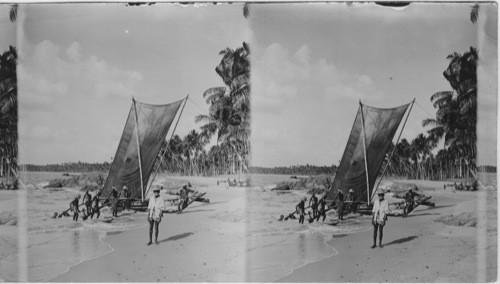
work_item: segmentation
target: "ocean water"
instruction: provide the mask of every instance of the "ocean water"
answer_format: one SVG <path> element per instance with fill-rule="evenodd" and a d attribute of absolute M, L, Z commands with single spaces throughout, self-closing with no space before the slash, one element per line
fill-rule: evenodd
<path fill-rule="evenodd" d="M 27 223 L 28 241 L 28 281 L 47 281 L 64 273 L 73 266 L 84 261 L 98 257 L 111 252 L 112 248 L 105 242 L 106 235 L 131 229 L 145 226 L 145 213 L 122 212 L 119 218 L 110 223 L 101 222 L 112 215 L 108 208 L 103 208 L 99 220 L 89 218 L 85 221 L 74 222 L 71 217 L 52 218 L 55 212 L 59 213 L 69 208 L 69 203 L 79 191 L 77 188 L 43 189 L 53 178 L 64 178 L 61 173 L 22 172 L 23 183 L 30 185 L 27 197 L 28 219 Z"/>
<path fill-rule="evenodd" d="M 336 226 L 332 226 L 332 221 L 338 220 L 335 212 L 329 212 L 324 223 L 318 222 L 299 224 L 297 220 L 278 221 L 280 215 L 286 216 L 295 210 L 295 206 L 306 193 L 302 191 L 293 191 L 281 192 L 269 191 L 281 181 L 291 181 L 290 176 L 274 175 L 252 175 L 252 188 L 247 191 L 247 247 L 246 251 L 247 281 L 258 282 L 268 282 L 277 280 L 289 274 L 295 269 L 310 263 L 318 261 L 338 254 L 335 248 L 327 243 L 336 235 L 353 233 L 359 231 L 369 230 L 370 226 L 362 225 L 362 218 L 351 218 Z"/>

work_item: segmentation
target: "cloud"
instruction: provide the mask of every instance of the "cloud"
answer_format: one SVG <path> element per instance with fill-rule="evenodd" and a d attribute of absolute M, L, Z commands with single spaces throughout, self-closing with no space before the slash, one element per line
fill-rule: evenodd
<path fill-rule="evenodd" d="M 300 96 L 322 97 L 328 101 L 332 101 L 342 97 L 353 100 L 379 100 L 383 98 L 383 94 L 378 91 L 371 78 L 364 74 L 355 74 L 337 69 L 335 64 L 324 59 L 313 60 L 311 56 L 311 48 L 306 44 L 302 45 L 295 53 L 277 43 L 273 43 L 263 50 L 261 54 L 254 61 L 252 72 L 254 107 L 263 110 L 276 111 L 284 101 L 293 100 Z"/>
<path fill-rule="evenodd" d="M 19 66 L 20 95 L 20 101 L 22 105 L 32 109 L 39 108 L 43 109 L 50 106 L 54 100 L 70 96 L 92 97 L 102 99 L 115 96 L 124 96 L 129 97 L 136 93 L 143 79 L 142 74 L 132 70 L 125 70 L 111 66 L 106 62 L 94 55 L 84 56 L 82 52 L 82 48 L 78 42 L 73 42 L 67 47 L 62 47 L 46 40 L 36 45 L 31 53 L 25 54 Z"/>

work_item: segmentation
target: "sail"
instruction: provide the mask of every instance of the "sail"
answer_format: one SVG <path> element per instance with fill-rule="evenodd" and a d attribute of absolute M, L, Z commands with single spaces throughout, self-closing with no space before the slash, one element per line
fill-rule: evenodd
<path fill-rule="evenodd" d="M 104 186 L 103 193 L 104 197 L 108 196 L 113 185 L 119 191 L 126 185 L 131 193 L 131 198 L 141 198 L 141 185 L 139 161 L 138 149 L 140 149 L 143 185 L 147 185 L 157 157 L 162 146 L 166 136 L 183 100 L 165 105 L 152 105 L 134 101 L 130 109 L 123 133 L 110 170 Z M 137 133 L 139 136 L 139 148 L 137 141 Z"/>
<path fill-rule="evenodd" d="M 338 190 L 342 190 L 344 194 L 351 188 L 355 191 L 357 201 L 364 202 L 368 202 L 381 167 L 392 140 L 409 105 L 407 104 L 394 108 L 387 109 L 371 107 L 360 103 L 360 105 L 343 155 L 340 164 L 337 169 L 332 186 L 329 191 L 327 196 L 327 200 L 333 200 Z M 365 167 L 365 146 L 366 148 L 366 156 L 367 164 Z M 368 188 L 367 185 L 367 180 L 366 167 L 368 170 Z M 362 141 L 366 136 L 366 141 Z"/>

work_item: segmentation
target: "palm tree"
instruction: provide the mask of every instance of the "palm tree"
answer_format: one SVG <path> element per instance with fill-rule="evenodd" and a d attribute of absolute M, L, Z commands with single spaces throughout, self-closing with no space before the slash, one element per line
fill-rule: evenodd
<path fill-rule="evenodd" d="M 431 118 L 425 119 L 422 123 L 423 127 L 430 126 L 433 127 L 427 131 L 429 135 L 428 140 L 430 146 L 435 147 L 440 140 L 444 139 L 444 146 L 447 148 L 452 148 L 465 159 L 465 163 L 475 169 L 476 144 L 477 102 L 477 76 L 476 72 L 478 56 L 476 48 L 471 47 L 468 51 L 463 54 L 455 53 L 451 54 L 447 57 L 450 61 L 448 68 L 442 73 L 454 91 L 438 92 L 431 96 L 431 101 L 437 110 L 435 118 Z"/>
<path fill-rule="evenodd" d="M 18 151 L 17 144 L 17 139 L 18 135 L 17 128 L 18 115 L 17 110 L 17 77 L 16 73 L 17 53 L 16 49 L 14 47 L 10 46 L 8 51 L 5 51 L 0 57 L 0 163 L 1 167 L 0 176 L 10 175 L 11 173 L 16 175 L 17 171 L 17 155 Z"/>
<path fill-rule="evenodd" d="M 217 134 L 217 144 L 221 146 L 230 156 L 229 162 L 230 172 L 235 172 L 235 167 L 238 167 L 240 172 L 248 167 L 250 122 L 250 61 L 249 57 L 250 51 L 248 44 L 243 43 L 243 45 L 235 50 L 227 48 L 218 53 L 223 56 L 222 60 L 215 70 L 225 84 L 223 87 L 214 87 L 206 90 L 203 95 L 210 107 L 208 115 L 202 114 L 197 116 L 194 121 L 205 123 L 201 128 L 201 135 L 207 139 Z"/>

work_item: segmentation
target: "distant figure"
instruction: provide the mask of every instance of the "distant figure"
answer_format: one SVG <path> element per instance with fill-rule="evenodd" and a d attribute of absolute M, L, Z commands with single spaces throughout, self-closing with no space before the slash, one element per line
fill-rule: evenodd
<path fill-rule="evenodd" d="M 80 212 L 78 208 L 79 206 L 79 200 L 81 196 L 78 194 L 75 198 L 70 204 L 70 208 L 73 213 L 73 221 L 78 221 L 79 212 Z"/>
<path fill-rule="evenodd" d="M 313 212 L 313 218 L 316 218 L 318 214 L 318 199 L 315 195 L 315 193 L 313 193 L 309 201 L 309 205 L 311 208 Z"/>
<path fill-rule="evenodd" d="M 324 223 L 326 216 L 326 195 L 327 197 L 326 192 L 319 201 L 318 204 L 318 210 L 317 221 L 319 221 L 319 219 L 322 215 L 323 216 L 323 220 L 322 220 Z"/>
<path fill-rule="evenodd" d="M 356 195 L 353 189 L 351 188 L 348 193 L 349 193 L 347 200 L 352 202 L 350 208 L 352 209 L 349 211 L 353 212 L 356 212 L 357 207 L 356 200 L 357 200 Z"/>
<path fill-rule="evenodd" d="M 379 192 L 378 195 L 379 199 L 375 201 L 373 207 L 372 212 L 373 214 L 372 223 L 374 227 L 373 240 L 373 246 L 370 248 L 376 248 L 377 230 L 379 231 L 379 247 L 383 247 L 382 244 L 383 232 L 383 228 L 387 219 L 388 209 L 388 202 L 384 198 L 384 192 Z"/>
<path fill-rule="evenodd" d="M 91 208 L 92 202 L 92 197 L 87 189 L 86 192 L 84 195 L 83 200 L 82 198 L 82 203 L 84 203 L 86 208 L 85 213 L 86 215 L 90 215 L 92 211 L 92 206 Z"/>
<path fill-rule="evenodd" d="M 219 180 L 217 180 L 217 186 L 219 186 Z"/>
<path fill-rule="evenodd" d="M 303 224 L 305 217 L 305 203 L 307 200 L 306 196 L 305 198 L 304 196 L 303 198 L 296 206 L 296 211 L 299 215 L 299 223 L 302 224 Z"/>
<path fill-rule="evenodd" d="M 160 197 L 160 191 L 157 187 L 153 191 L 155 196 L 149 199 L 148 210 L 149 232 L 149 243 L 146 245 L 152 245 L 153 226 L 155 231 L 155 244 L 158 245 L 159 223 L 161 222 L 161 218 L 163 214 L 164 206 L 164 201 L 162 197 Z"/>
<path fill-rule="evenodd" d="M 118 203 L 118 193 L 115 187 L 113 186 L 111 191 L 107 198 L 110 200 L 110 205 L 112 212 L 112 216 L 117 217 Z"/>
<path fill-rule="evenodd" d="M 100 200 L 99 199 L 101 195 L 101 191 L 98 191 L 97 193 L 92 200 L 92 203 L 93 207 L 92 212 L 90 218 L 92 219 L 95 213 L 96 215 L 97 213 L 96 219 L 98 219 L 100 215 L 100 211 L 99 204 Z"/>
<path fill-rule="evenodd" d="M 127 186 L 124 185 L 122 191 L 122 197 L 128 199 L 124 201 L 124 209 L 130 210 L 130 201 L 128 200 L 130 197 L 130 192 L 127 187 Z"/>
<path fill-rule="evenodd" d="M 415 196 L 420 196 L 420 194 L 415 193 L 412 188 L 409 188 L 408 192 L 406 193 L 404 198 L 405 200 L 405 207 L 403 211 L 403 217 L 405 217 L 412 211 L 415 206 L 414 200 Z"/>
<path fill-rule="evenodd" d="M 339 220 L 343 220 L 343 214 L 344 200 L 344 196 L 342 192 L 342 190 L 338 190 L 338 193 L 336 197 L 335 197 L 333 202 L 338 199 L 337 213 L 338 215 Z"/>
<path fill-rule="evenodd" d="M 181 214 L 183 210 L 184 209 L 186 208 L 189 201 L 189 192 L 193 192 L 193 190 L 188 189 L 186 185 L 184 185 L 182 189 L 180 191 L 180 201 L 178 207 L 178 214 Z"/>

